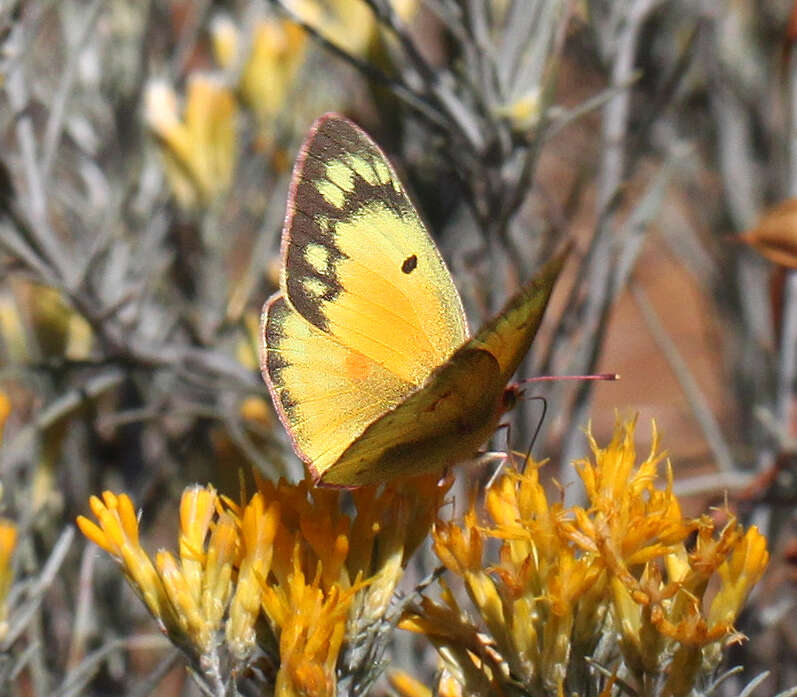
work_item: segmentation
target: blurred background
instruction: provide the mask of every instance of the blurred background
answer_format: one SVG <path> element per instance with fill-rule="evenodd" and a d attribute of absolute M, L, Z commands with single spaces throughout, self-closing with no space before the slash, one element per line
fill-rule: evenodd
<path fill-rule="evenodd" d="M 0 451 L 1 513 L 17 530 L 13 559 L 0 584 L 7 597 L 0 638 L 0 695 L 199 694 L 112 563 L 74 533 L 73 520 L 101 490 L 127 491 L 141 508 L 148 547 L 174 546 L 175 503 L 186 484 L 209 481 L 237 499 L 241 476 L 255 468 L 267 478 L 303 476 L 258 375 L 258 312 L 279 281 L 279 242 L 292 162 L 312 120 L 329 110 L 359 122 L 387 152 L 440 246 L 475 329 L 569 237 L 577 243 L 521 376 L 617 372 L 621 382 L 534 385 L 548 407 L 533 453 L 553 460 L 544 474 L 561 485 L 566 501 L 580 499 L 570 462 L 585 454 L 588 422 L 599 441 L 607 440 L 618 415 L 638 414 L 638 448 L 646 454 L 654 418 L 690 516 L 726 501 L 746 523 L 755 523 L 769 538 L 773 561 L 739 629 L 751 638 L 731 656 L 749 678 L 766 669 L 772 672 L 758 694 L 771 694 L 796 682 L 795 566 L 797 303 L 797 113 L 797 6 L 790 0 L 281 0 L 270 2 L 73 0 L 0 3 L 0 412 L 8 414 Z M 540 403 L 532 400 L 513 412 L 510 447 L 525 451 L 540 420 Z M 399 635 L 393 660 L 422 672 L 423 650 Z M 433 569 L 429 555 L 419 554 L 409 585 Z M 461 468 L 460 480 L 490 476 L 476 465 Z M 507 449 L 505 434 L 497 435 L 493 449 Z"/>

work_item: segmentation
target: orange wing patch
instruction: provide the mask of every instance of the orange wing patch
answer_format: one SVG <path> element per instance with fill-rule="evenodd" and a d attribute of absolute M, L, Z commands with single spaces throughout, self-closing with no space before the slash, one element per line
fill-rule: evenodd
<path fill-rule="evenodd" d="M 344 362 L 344 370 L 347 378 L 353 381 L 366 380 L 370 372 L 370 362 L 362 353 L 355 351 L 351 351 L 346 356 Z"/>

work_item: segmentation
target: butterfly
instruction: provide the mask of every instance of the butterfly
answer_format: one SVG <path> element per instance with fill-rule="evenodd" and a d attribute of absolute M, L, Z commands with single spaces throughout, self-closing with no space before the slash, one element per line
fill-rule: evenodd
<path fill-rule="evenodd" d="M 463 306 L 446 265 L 386 156 L 366 133 L 346 118 L 328 113 L 314 123 L 294 166 L 282 239 L 280 289 L 264 305 L 261 320 L 261 368 L 276 409 L 296 451 L 317 484 L 350 488 L 437 470 L 472 457 L 494 431 L 502 415 L 514 405 L 518 391 L 508 383 L 535 336 L 565 255 L 554 258 L 506 304 L 502 312 L 470 338 Z"/>

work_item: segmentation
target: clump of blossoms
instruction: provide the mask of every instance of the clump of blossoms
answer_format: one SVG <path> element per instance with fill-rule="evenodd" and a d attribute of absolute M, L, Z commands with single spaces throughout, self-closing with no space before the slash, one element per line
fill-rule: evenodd
<path fill-rule="evenodd" d="M 451 481 L 433 475 L 345 493 L 298 484 L 259 482 L 258 490 L 245 504 L 235 504 L 209 487 L 190 486 L 181 498 L 178 554 L 161 550 L 153 559 L 141 548 L 135 509 L 129 497 L 108 492 L 90 502 L 98 524 L 79 518 L 83 534 L 113 555 L 170 640 L 185 652 L 193 669 L 210 694 L 234 694 L 245 682 L 280 697 L 364 694 L 382 668 L 381 655 L 395 621 L 389 605 L 409 556 L 432 529 L 433 546 L 443 565 L 459 579 L 470 609 L 445 579 L 439 582 L 439 600 L 426 597 L 404 612 L 401 627 L 424 634 L 440 653 L 442 668 L 434 692 L 407 674 L 392 674 L 393 689 L 407 697 L 479 695 L 611 695 L 621 693 L 677 697 L 698 693 L 709 684 L 728 643 L 742 639 L 733 627 L 745 600 L 769 561 L 766 542 L 754 526 L 745 532 L 733 517 L 720 529 L 710 517 L 684 518 L 672 489 L 672 471 L 667 463 L 663 488 L 655 487 L 663 461 L 655 431 L 650 454 L 638 465 L 633 443 L 634 422 L 619 424 L 611 442 L 603 449 L 591 438 L 592 458 L 575 463 L 586 490 L 588 505 L 568 508 L 547 498 L 534 462 L 523 473 L 508 468 L 480 501 L 475 493 L 462 521 L 434 521 Z M 347 496 L 353 500 L 353 515 L 342 513 Z"/>
<path fill-rule="evenodd" d="M 280 697 L 336 695 L 340 673 L 363 689 L 379 674 L 388 629 L 396 622 L 388 611 L 395 587 L 412 552 L 426 536 L 450 483 L 434 475 L 377 488 L 368 486 L 352 493 L 354 515 L 343 514 L 344 496 L 342 492 L 314 488 L 306 481 L 297 484 L 258 482 L 258 491 L 241 506 L 221 496 L 211 487 L 194 486 L 186 489 L 181 500 L 178 554 L 160 550 L 153 559 L 140 545 L 137 513 L 128 495 L 108 492 L 90 501 L 97 524 L 81 516 L 77 523 L 84 534 L 118 561 L 131 584 L 170 640 L 184 652 L 198 678 L 212 695 L 234 694 L 245 681 Z"/>
<path fill-rule="evenodd" d="M 236 87 L 236 93 L 241 103 L 251 111 L 264 135 L 276 131 L 276 120 L 282 112 L 296 83 L 296 75 L 305 59 L 307 34 L 297 23 L 281 17 L 261 16 L 251 20 L 248 36 L 243 33 L 230 18 L 224 15 L 218 15 L 211 24 L 213 50 L 216 61 L 231 77 Z"/>
<path fill-rule="evenodd" d="M 189 77 L 184 107 L 181 111 L 177 95 L 169 84 L 160 80 L 153 80 L 146 88 L 145 119 L 159 146 L 167 179 L 174 194 L 181 206 L 187 209 L 210 205 L 229 190 L 233 179 L 237 157 L 237 136 L 236 132 L 237 104 L 233 93 L 220 76 L 196 72 Z"/>
<path fill-rule="evenodd" d="M 655 426 L 650 454 L 638 465 L 633 443 L 634 421 L 618 424 L 611 442 L 602 449 L 590 435 L 592 458 L 575 463 L 587 494 L 588 505 L 569 508 L 548 499 L 540 482 L 538 463 L 531 463 L 525 472 L 507 469 L 479 504 L 475 494 L 462 522 L 437 522 L 433 530 L 434 550 L 446 569 L 460 579 L 472 611 L 467 611 L 448 582 L 440 580 L 440 600 L 425 598 L 403 616 L 402 628 L 425 634 L 438 650 L 443 665 L 437 695 L 601 695 L 620 694 L 683 696 L 709 686 L 727 643 L 742 640 L 733 625 L 751 588 L 758 582 L 768 562 L 767 542 L 754 526 L 745 532 L 732 515 L 721 529 L 707 514 L 695 519 L 684 518 L 672 489 L 672 470 L 667 462 L 664 488 L 655 487 L 664 455 L 660 453 Z M 391 680 L 401 695 L 420 697 L 433 693 L 400 673 Z"/>

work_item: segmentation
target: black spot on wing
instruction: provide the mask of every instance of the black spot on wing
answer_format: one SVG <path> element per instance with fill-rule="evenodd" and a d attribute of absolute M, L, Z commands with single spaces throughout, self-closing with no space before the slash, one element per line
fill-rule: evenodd
<path fill-rule="evenodd" d="M 418 260 L 417 255 L 413 254 L 405 259 L 403 263 L 401 268 L 403 273 L 408 274 L 412 272 L 417 266 Z"/>

